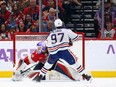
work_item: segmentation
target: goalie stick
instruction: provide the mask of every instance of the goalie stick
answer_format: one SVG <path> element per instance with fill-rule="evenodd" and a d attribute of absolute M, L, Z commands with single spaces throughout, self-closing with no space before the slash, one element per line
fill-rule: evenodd
<path fill-rule="evenodd" d="M 37 65 L 37 63 L 35 64 L 28 68 L 23 71 L 21 71 L 21 74 L 23 74 L 32 70 L 30 69 Z"/>

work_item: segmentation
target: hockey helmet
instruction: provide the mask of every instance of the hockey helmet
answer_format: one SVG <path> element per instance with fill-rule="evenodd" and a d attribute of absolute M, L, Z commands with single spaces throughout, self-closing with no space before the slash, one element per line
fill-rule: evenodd
<path fill-rule="evenodd" d="M 55 27 L 62 27 L 63 26 L 63 22 L 59 19 L 56 19 L 54 23 Z"/>
<path fill-rule="evenodd" d="M 37 47 L 38 47 L 42 48 L 38 50 L 41 50 L 43 52 L 47 51 L 46 50 L 46 46 L 45 42 L 41 42 L 41 40 L 38 44 L 37 42 Z"/>

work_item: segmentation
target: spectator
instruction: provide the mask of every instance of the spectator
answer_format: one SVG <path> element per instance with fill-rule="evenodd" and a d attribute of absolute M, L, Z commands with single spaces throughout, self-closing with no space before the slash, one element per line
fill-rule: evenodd
<path fill-rule="evenodd" d="M 0 40 L 9 39 L 10 39 L 7 28 L 5 24 L 2 24 L 0 27 Z"/>
<path fill-rule="evenodd" d="M 45 8 L 48 12 L 50 9 L 51 8 L 57 9 L 56 8 L 56 4 L 55 0 L 48 0 L 47 2 L 48 4 L 49 5 L 44 8 L 43 7 L 43 11 Z M 58 11 L 55 12 L 58 12 L 58 19 L 59 17 L 62 21 L 66 21 L 65 20 L 64 18 L 65 14 L 62 9 L 64 8 L 61 8 L 59 5 L 58 7 Z"/>
<path fill-rule="evenodd" d="M 34 20 L 38 20 L 39 18 L 39 7 L 40 6 L 36 5 L 36 0 L 30 0 L 30 5 L 24 9 L 23 14 L 24 12 L 24 19 L 27 14 L 31 15 L 33 21 Z"/>
<path fill-rule="evenodd" d="M 112 4 L 110 0 L 106 0 L 105 3 L 105 8 L 104 6 L 105 12 L 105 18 L 110 17 L 111 17 L 112 24 L 114 27 L 114 20 L 116 17 L 116 7 L 112 6 Z M 102 13 L 102 9 L 100 8 L 95 14 L 94 18 L 95 20 L 95 26 L 98 26 L 94 28 L 96 29 L 95 30 L 101 29 L 101 19 Z"/>
<path fill-rule="evenodd" d="M 49 20 L 53 22 L 57 19 L 56 14 L 56 10 L 54 8 L 50 8 L 49 11 L 49 13 L 47 13 L 47 10 L 42 13 L 45 15 L 42 15 L 46 17 L 43 18 L 43 27 L 46 29 L 43 29 L 43 33 L 44 32 L 49 30 L 45 28 L 48 28 L 45 26 L 48 26 L 49 21 L 48 23 Z"/>
<path fill-rule="evenodd" d="M 48 6 L 48 4 L 47 0 L 43 0 L 43 4 L 46 6 Z"/>
<path fill-rule="evenodd" d="M 62 7 L 63 1 L 64 0 L 58 0 L 58 5 L 61 9 L 63 13 L 64 12 L 64 8 Z"/>
<path fill-rule="evenodd" d="M 22 11 L 27 7 L 29 6 L 30 2 L 30 0 L 17 0 L 17 3 L 19 6 L 20 11 Z"/>
<path fill-rule="evenodd" d="M 14 3 L 12 7 L 12 15 L 11 13 L 9 19 L 7 19 L 5 23 L 9 26 L 7 27 L 11 26 L 12 23 L 12 26 L 17 26 L 19 22 L 23 20 L 23 13 L 20 11 L 19 6 L 17 3 Z"/>
<path fill-rule="evenodd" d="M 47 9 L 43 9 L 42 14 L 42 18 L 43 22 L 47 22 L 47 20 L 46 19 L 49 14 L 49 11 Z"/>
<path fill-rule="evenodd" d="M 52 20 L 53 22 L 57 19 L 56 14 L 56 10 L 54 8 L 50 8 L 49 10 L 49 14 L 47 16 L 45 20 L 48 21 L 48 20 Z"/>
<path fill-rule="evenodd" d="M 20 11 L 21 11 L 25 10 L 23 9 L 29 6 L 29 0 L 8 0 L 9 3 L 9 5 L 11 8 L 13 4 L 16 3 L 20 6 L 19 7 Z M 7 0 L 6 0 L 6 1 L 7 1 Z"/>
<path fill-rule="evenodd" d="M 8 31 L 13 31 L 14 33 L 17 28 L 18 23 L 17 22 L 15 18 L 14 14 L 11 14 L 9 18 L 5 23 L 8 29 Z"/>
<path fill-rule="evenodd" d="M 0 8 L 1 8 L 0 13 L 0 25 L 5 23 L 5 22 L 9 17 L 11 13 L 6 9 L 6 2 L 5 1 L 1 1 Z"/>
<path fill-rule="evenodd" d="M 12 7 L 12 12 L 17 22 L 18 24 L 18 22 L 23 20 L 23 14 L 19 7 L 20 6 L 16 3 L 14 3 Z"/>
<path fill-rule="evenodd" d="M 26 30 L 25 25 L 23 21 L 20 21 L 18 25 L 18 32 L 26 32 Z"/>
<path fill-rule="evenodd" d="M 42 0 L 42 9 L 47 5 L 44 4 L 46 0 Z M 39 5 L 40 0 L 37 0 L 37 5 Z"/>
<path fill-rule="evenodd" d="M 6 4 L 6 9 L 11 12 L 12 6 L 12 4 L 13 0 L 0 0 L 0 2 L 5 2 Z"/>
<path fill-rule="evenodd" d="M 116 18 L 116 7 L 113 6 L 110 0 L 105 0 L 105 9 L 104 7 L 105 11 L 105 14 L 107 14 L 111 16 L 112 18 L 112 23 L 114 26 L 114 18 Z M 102 9 L 100 8 L 96 13 L 94 18 L 96 18 L 94 19 L 98 21 L 98 25 L 100 26 L 101 29 L 101 19 L 102 13 Z"/>
<path fill-rule="evenodd" d="M 30 14 L 27 14 L 25 18 L 25 22 L 24 20 L 25 24 L 26 32 L 28 29 L 28 33 L 29 31 L 32 32 L 37 32 L 37 30 L 35 26 L 36 25 L 36 21 L 34 20 L 32 20 L 32 18 Z"/>
<path fill-rule="evenodd" d="M 105 27 L 103 34 L 104 32 L 104 38 L 111 39 L 116 39 L 116 29 L 114 29 L 114 27 L 112 25 L 112 21 L 108 19 L 107 18 L 105 25 L 106 23 L 106 29 Z M 102 38 L 102 35 L 100 30 L 98 37 L 98 38 Z"/>
<path fill-rule="evenodd" d="M 44 7 L 47 8 L 48 12 L 50 8 L 55 8 L 56 6 L 56 5 L 54 0 L 47 0 L 47 5 L 48 6 Z M 44 8 L 43 8 L 43 9 L 44 9 Z"/>
<path fill-rule="evenodd" d="M 46 25 L 43 26 L 42 31 L 43 32 L 51 32 L 49 31 L 54 30 L 54 22 L 51 20 L 49 20 Z"/>

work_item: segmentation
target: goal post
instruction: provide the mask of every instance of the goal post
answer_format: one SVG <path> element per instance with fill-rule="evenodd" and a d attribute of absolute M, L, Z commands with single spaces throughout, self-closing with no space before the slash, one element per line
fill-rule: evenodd
<path fill-rule="evenodd" d="M 14 53 L 14 63 L 17 63 L 20 58 L 24 58 L 29 55 L 36 49 L 36 45 L 39 41 L 43 41 L 46 40 L 46 39 L 49 34 L 50 33 L 16 33 L 14 36 L 14 47 L 13 45 Z M 83 67 L 85 67 L 85 63 L 83 62 L 85 62 L 84 55 L 85 51 L 84 53 L 84 34 L 82 33 L 76 33 L 80 36 L 79 40 L 73 43 L 73 46 L 70 47 L 70 50 L 78 57 L 78 61 L 80 62 Z"/>

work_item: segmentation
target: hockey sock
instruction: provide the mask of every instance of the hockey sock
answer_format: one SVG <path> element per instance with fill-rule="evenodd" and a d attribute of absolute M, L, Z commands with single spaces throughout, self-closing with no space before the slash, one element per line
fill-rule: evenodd
<path fill-rule="evenodd" d="M 40 74 L 42 74 L 44 76 L 47 72 L 53 65 L 54 64 L 49 64 L 47 61 L 44 66 L 42 68 Z"/>
<path fill-rule="evenodd" d="M 78 70 L 76 71 L 82 75 L 85 71 L 83 67 L 84 66 L 81 66 L 77 61 L 75 64 L 71 65 L 73 69 L 74 68 L 76 70 Z"/>
<path fill-rule="evenodd" d="M 47 70 L 44 66 L 41 70 L 40 74 L 43 76 L 46 76 L 44 75 L 48 72 L 48 68 Z"/>

